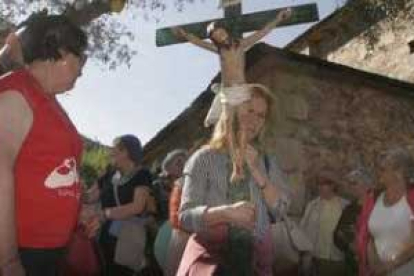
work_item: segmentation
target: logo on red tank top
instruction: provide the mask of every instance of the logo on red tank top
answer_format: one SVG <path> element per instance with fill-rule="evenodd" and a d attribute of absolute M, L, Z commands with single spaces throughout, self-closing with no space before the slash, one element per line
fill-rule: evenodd
<path fill-rule="evenodd" d="M 45 187 L 52 189 L 57 189 L 66 187 L 70 187 L 74 185 L 80 181 L 78 177 L 76 159 L 73 157 L 64 160 L 61 165 L 57 166 L 48 176 L 45 181 Z"/>

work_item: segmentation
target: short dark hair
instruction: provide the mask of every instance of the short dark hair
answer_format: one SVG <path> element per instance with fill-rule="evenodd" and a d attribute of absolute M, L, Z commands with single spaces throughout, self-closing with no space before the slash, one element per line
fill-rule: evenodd
<path fill-rule="evenodd" d="M 44 13 L 39 13 L 31 16 L 19 26 L 25 28 L 20 37 L 24 59 L 25 63 L 29 64 L 36 60 L 57 60 L 61 58 L 60 50 L 66 51 L 80 57 L 82 56 L 87 47 L 87 35 L 82 29 L 73 23 L 64 15 L 48 15 Z"/>
<path fill-rule="evenodd" d="M 131 134 L 127 134 L 119 137 L 115 139 L 114 143 L 121 148 L 126 150 L 129 158 L 137 165 L 138 165 L 142 162 L 143 156 L 143 150 L 141 142 L 137 137 Z"/>

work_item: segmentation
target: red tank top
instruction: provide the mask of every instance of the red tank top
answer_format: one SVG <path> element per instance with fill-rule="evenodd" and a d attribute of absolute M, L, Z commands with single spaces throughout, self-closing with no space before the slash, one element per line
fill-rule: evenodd
<path fill-rule="evenodd" d="M 78 218 L 80 197 L 80 187 L 78 173 L 78 168 L 82 151 L 82 141 L 75 128 L 55 98 L 47 95 L 29 72 L 25 70 L 21 70 L 3 76 L 0 80 L 0 93 L 6 90 L 14 90 L 20 92 L 31 108 L 33 116 L 33 123 L 19 151 L 14 168 L 16 199 L 17 238 L 19 247 L 40 248 L 53 248 L 65 246 L 69 240 Z"/>

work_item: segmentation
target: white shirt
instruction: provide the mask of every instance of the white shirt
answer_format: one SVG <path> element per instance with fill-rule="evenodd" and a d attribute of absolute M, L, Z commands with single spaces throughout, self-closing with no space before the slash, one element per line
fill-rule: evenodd
<path fill-rule="evenodd" d="M 321 200 L 321 206 L 319 222 L 319 227 L 318 242 L 316 245 L 316 253 L 319 259 L 331 260 L 334 254 L 333 251 L 335 247 L 333 240 L 333 236 L 334 232 L 339 220 L 342 213 L 342 206 L 340 198 L 336 197 L 329 200 Z"/>
<path fill-rule="evenodd" d="M 410 237 L 411 233 L 411 224 L 412 212 L 405 195 L 398 202 L 391 206 L 384 206 L 384 192 L 378 198 L 375 205 L 369 220 L 369 230 L 374 239 L 375 247 L 382 262 L 390 261 L 396 258 L 400 254 Z M 414 260 L 411 261 L 397 269 L 392 275 L 414 275 Z"/>

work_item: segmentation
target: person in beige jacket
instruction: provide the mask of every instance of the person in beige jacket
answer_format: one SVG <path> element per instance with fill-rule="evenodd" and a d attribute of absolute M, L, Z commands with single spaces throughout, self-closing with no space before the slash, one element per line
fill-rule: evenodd
<path fill-rule="evenodd" d="M 330 276 L 334 275 L 339 276 L 344 274 L 344 257 L 342 252 L 334 245 L 333 238 L 334 231 L 344 208 L 348 202 L 344 199 L 337 195 L 336 191 L 337 183 L 334 176 L 326 172 L 321 174 L 317 177 L 319 192 L 319 196 L 315 199 L 309 202 L 307 206 L 303 217 L 300 224 L 314 246 L 313 250 L 308 257 L 307 275 Z"/>

